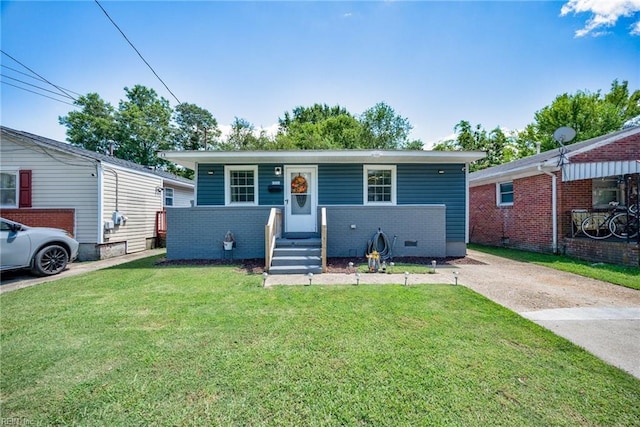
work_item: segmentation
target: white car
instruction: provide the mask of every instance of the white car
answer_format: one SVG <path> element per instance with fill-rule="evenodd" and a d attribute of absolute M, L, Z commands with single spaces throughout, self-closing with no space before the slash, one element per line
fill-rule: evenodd
<path fill-rule="evenodd" d="M 0 271 L 29 268 L 33 274 L 41 276 L 55 275 L 64 270 L 68 263 L 76 259 L 78 254 L 79 243 L 67 232 L 61 229 L 40 227 L 31 227 L 0 217 Z"/>

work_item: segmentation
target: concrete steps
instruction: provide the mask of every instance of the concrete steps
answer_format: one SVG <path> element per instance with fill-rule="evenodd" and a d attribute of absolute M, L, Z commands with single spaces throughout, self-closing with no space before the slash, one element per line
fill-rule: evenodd
<path fill-rule="evenodd" d="M 312 273 L 316 274 L 322 272 L 321 247 L 321 239 L 313 236 L 312 238 L 296 239 L 285 238 L 276 240 L 276 244 L 271 265 L 269 272 L 271 274 L 303 274 Z"/>

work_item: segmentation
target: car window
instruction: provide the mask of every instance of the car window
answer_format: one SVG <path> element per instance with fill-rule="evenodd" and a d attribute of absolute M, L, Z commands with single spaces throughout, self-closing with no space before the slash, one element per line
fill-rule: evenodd
<path fill-rule="evenodd" d="M 11 228 L 8 222 L 3 221 L 1 222 L 0 223 L 0 231 L 10 231 L 11 229 Z"/>

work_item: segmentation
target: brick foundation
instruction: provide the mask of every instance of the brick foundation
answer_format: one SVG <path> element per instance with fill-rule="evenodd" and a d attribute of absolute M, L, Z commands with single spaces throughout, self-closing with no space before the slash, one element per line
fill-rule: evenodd
<path fill-rule="evenodd" d="M 73 235 L 75 231 L 75 209 L 40 209 L 22 208 L 20 209 L 1 209 L 0 214 L 3 218 L 18 222 L 28 226 L 37 227 L 49 227 L 62 229 Z"/>
<path fill-rule="evenodd" d="M 589 261 L 631 266 L 640 267 L 639 245 L 636 243 L 631 243 L 607 240 L 599 241 L 587 238 L 565 238 L 562 242 L 562 249 L 565 254 L 571 257 Z"/>

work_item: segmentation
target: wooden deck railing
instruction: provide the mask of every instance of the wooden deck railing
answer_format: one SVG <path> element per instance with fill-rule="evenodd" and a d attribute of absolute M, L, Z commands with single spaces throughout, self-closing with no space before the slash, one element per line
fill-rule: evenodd
<path fill-rule="evenodd" d="M 277 208 L 272 208 L 266 225 L 265 226 L 265 269 L 267 272 L 270 268 L 273 256 L 273 251 L 275 247 L 276 238 L 281 237 L 282 221 L 282 211 Z"/>
<path fill-rule="evenodd" d="M 162 210 L 164 211 L 157 211 L 156 214 L 156 220 L 155 225 L 156 237 L 160 237 L 162 238 L 166 237 L 167 230 L 166 215 L 166 211 Z"/>
<path fill-rule="evenodd" d="M 327 257 L 326 252 L 327 254 L 327 228 L 326 209 L 324 206 L 321 210 L 321 250 L 322 270 L 323 274 L 327 272 Z"/>

